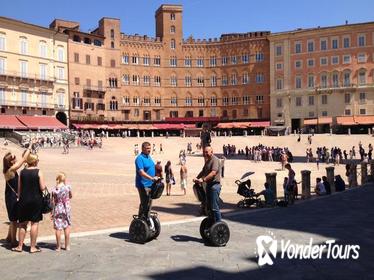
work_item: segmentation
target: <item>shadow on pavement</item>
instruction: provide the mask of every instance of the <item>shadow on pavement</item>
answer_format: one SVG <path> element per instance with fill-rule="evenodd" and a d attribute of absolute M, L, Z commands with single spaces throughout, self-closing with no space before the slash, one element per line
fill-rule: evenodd
<path fill-rule="evenodd" d="M 152 206 L 152 210 L 157 212 L 164 213 L 168 213 L 176 215 L 188 215 L 199 216 L 200 206 L 199 208 L 199 203 L 194 204 L 190 203 L 175 203 L 173 208 L 169 207 L 156 206 Z M 236 204 L 223 202 L 220 206 L 221 210 L 233 210 L 225 213 L 234 212 L 235 212 L 239 209 Z M 239 194 L 238 196 L 238 202 L 240 199 Z"/>
<path fill-rule="evenodd" d="M 193 237 L 185 235 L 175 235 L 171 236 L 171 239 L 177 242 L 188 242 L 192 241 L 190 242 L 204 243 L 202 239 L 200 238 Z"/>
<path fill-rule="evenodd" d="M 150 279 L 256 279 L 260 278 L 287 279 L 374 279 L 374 240 L 374 185 L 366 185 L 366 186 L 327 197 L 296 204 L 286 208 L 276 208 L 247 215 L 238 215 L 225 218 L 233 222 L 259 227 L 263 229 L 263 234 L 272 229 L 296 231 L 307 235 L 312 234 L 323 236 L 326 240 L 333 239 L 340 245 L 348 244 L 360 246 L 359 259 L 355 260 L 351 258 L 347 260 L 327 258 L 317 259 L 297 259 L 279 258 L 280 250 L 278 246 L 278 253 L 273 265 L 266 265 L 262 267 L 237 272 L 231 267 L 226 268 L 234 271 L 224 271 L 205 266 L 201 266 L 149 275 Z M 256 256 L 245 259 L 249 262 L 257 262 Z M 182 236 L 182 241 L 195 238 Z M 288 236 L 283 236 L 286 240 Z"/>
<path fill-rule="evenodd" d="M 118 239 L 127 240 L 129 239 L 129 233 L 125 232 L 115 232 L 117 233 L 113 233 L 108 236 L 114 238 Z"/>

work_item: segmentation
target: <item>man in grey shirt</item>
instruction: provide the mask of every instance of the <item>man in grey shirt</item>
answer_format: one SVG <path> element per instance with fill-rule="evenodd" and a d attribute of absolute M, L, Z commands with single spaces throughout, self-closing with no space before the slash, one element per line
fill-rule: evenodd
<path fill-rule="evenodd" d="M 220 160 L 213 153 L 212 146 L 205 146 L 203 152 L 205 163 L 203 169 L 193 181 L 200 184 L 206 183 L 206 196 L 208 209 L 212 211 L 215 222 L 221 222 L 221 213 L 219 207 L 219 197 L 221 189 L 220 179 L 221 179 L 220 173 L 221 171 L 220 164 Z"/>

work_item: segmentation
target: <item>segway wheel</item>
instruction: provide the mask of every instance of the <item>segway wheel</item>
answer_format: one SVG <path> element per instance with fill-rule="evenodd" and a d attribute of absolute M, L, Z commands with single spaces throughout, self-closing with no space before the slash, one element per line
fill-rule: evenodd
<path fill-rule="evenodd" d="M 221 221 L 221 222 L 214 223 L 210 228 L 210 240 L 213 245 L 218 247 L 225 246 L 229 240 L 230 236 L 230 231 L 228 226 L 225 222 Z"/>
<path fill-rule="evenodd" d="M 132 242 L 141 243 L 145 243 L 148 239 L 150 234 L 150 230 L 148 224 L 143 220 L 138 218 L 136 219 L 135 219 L 131 222 L 129 230 L 129 237 Z"/>
<path fill-rule="evenodd" d="M 161 225 L 159 220 L 157 216 L 153 215 L 155 216 L 151 216 L 151 218 L 153 221 L 155 229 L 154 230 L 151 235 L 151 239 L 155 239 L 160 235 L 161 229 Z"/>
<path fill-rule="evenodd" d="M 207 217 L 208 218 L 203 219 L 200 226 L 200 234 L 204 241 L 205 242 L 209 242 L 210 240 L 210 236 L 209 229 L 213 223 L 211 219 Z"/>

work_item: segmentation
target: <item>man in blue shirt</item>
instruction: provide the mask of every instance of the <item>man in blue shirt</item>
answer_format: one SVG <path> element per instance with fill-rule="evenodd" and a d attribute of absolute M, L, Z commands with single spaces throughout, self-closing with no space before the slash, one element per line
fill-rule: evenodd
<path fill-rule="evenodd" d="M 144 142 L 142 145 L 142 152 L 137 156 L 135 160 L 136 172 L 136 186 L 138 190 L 140 199 L 139 214 L 140 217 L 149 218 L 149 215 L 152 201 L 151 196 L 151 189 L 153 182 L 159 178 L 155 176 L 155 165 L 150 155 L 151 149 L 151 144 L 148 142 Z"/>

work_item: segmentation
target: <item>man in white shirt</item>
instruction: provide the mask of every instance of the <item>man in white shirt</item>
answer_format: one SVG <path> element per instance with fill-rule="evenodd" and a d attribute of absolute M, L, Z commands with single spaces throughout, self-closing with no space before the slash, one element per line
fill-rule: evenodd
<path fill-rule="evenodd" d="M 320 196 L 326 194 L 326 190 L 324 185 L 321 180 L 321 178 L 317 178 L 316 181 L 315 193 Z"/>

